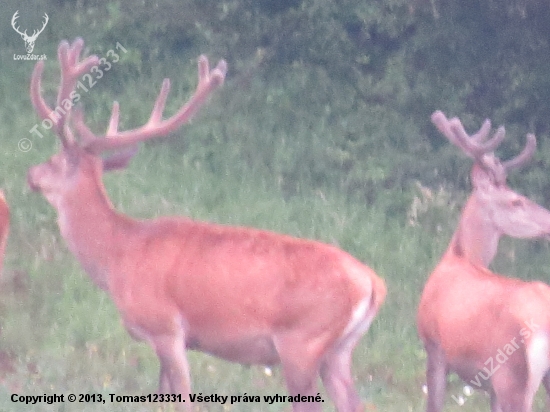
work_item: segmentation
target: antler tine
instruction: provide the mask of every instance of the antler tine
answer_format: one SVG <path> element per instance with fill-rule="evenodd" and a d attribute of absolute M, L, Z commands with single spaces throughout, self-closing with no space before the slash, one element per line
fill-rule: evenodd
<path fill-rule="evenodd" d="M 170 79 L 166 78 L 162 82 L 161 90 L 156 100 L 149 120 L 146 125 L 146 127 L 152 127 L 156 124 L 162 122 L 162 117 L 168 95 L 170 91 L 171 86 Z"/>
<path fill-rule="evenodd" d="M 119 112 L 119 103 L 116 101 L 114 101 L 108 128 L 106 134 L 107 135 L 114 135 L 118 132 Z"/>
<path fill-rule="evenodd" d="M 104 170 L 118 169 L 127 167 L 131 159 L 137 154 L 139 147 L 137 143 L 133 143 L 123 149 L 116 152 L 103 159 L 103 164 Z M 80 136 L 81 144 L 85 147 L 97 139 L 97 138 L 90 129 L 86 126 L 84 118 L 84 112 L 80 106 L 75 109 L 72 120 L 77 132 Z M 113 102 L 113 106 L 109 123 L 106 133 L 107 136 L 116 135 L 118 131 L 119 113 L 119 105 L 117 101 Z"/>
<path fill-rule="evenodd" d="M 502 165 L 506 172 L 508 172 L 513 169 L 521 167 L 527 162 L 531 159 L 536 149 L 536 138 L 534 134 L 526 134 L 527 141 L 525 146 L 521 153 L 512 159 L 509 160 L 502 163 Z"/>
<path fill-rule="evenodd" d="M 53 125 L 54 132 L 61 140 L 64 146 L 68 145 L 72 140 L 72 134 L 66 132 L 64 117 L 68 115 L 68 113 L 63 116 L 54 111 L 45 101 L 41 94 L 41 80 L 44 67 L 44 61 L 39 61 L 35 66 L 31 79 L 30 90 L 31 101 L 35 110 L 41 119 L 43 120 L 47 119 L 51 121 Z"/>
<path fill-rule="evenodd" d="M 489 119 L 486 119 L 479 130 L 479 131 L 470 137 L 471 140 L 479 144 L 485 142 L 487 139 L 489 135 L 491 128 L 491 123 Z"/>
<path fill-rule="evenodd" d="M 99 58 L 94 55 L 90 56 L 79 62 L 81 52 L 84 46 L 84 41 L 80 38 L 76 38 L 72 45 L 65 41 L 61 42 L 58 49 L 58 56 L 61 68 L 61 80 L 57 100 L 57 105 L 61 106 L 66 99 L 70 99 L 70 95 L 73 91 L 77 82 L 80 77 L 91 69 L 91 67 L 99 63 Z M 64 127 L 65 123 L 70 114 L 70 108 L 65 116 L 61 116 L 57 126 L 58 132 Z"/>
<path fill-rule="evenodd" d="M 44 18 L 43 25 L 41 29 L 37 29 L 33 30 L 33 34 L 29 37 L 36 39 L 40 33 L 44 30 L 49 20 L 49 18 L 47 14 L 45 12 L 43 18 Z"/>
<path fill-rule="evenodd" d="M 164 136 L 176 130 L 181 126 L 189 121 L 215 89 L 223 84 L 227 71 L 227 63 L 222 59 L 214 69 L 210 70 L 207 56 L 200 56 L 198 63 L 198 74 L 199 80 L 196 90 L 188 102 L 176 113 L 164 121 L 162 117 L 170 87 L 170 79 L 164 79 L 160 92 L 156 100 L 148 122 L 144 125 L 136 129 L 121 132 L 117 132 L 118 124 L 118 103 L 113 108 L 110 125 L 106 135 L 102 137 L 95 136 L 84 145 L 85 150 L 95 153 L 127 146 L 156 137 Z M 94 136 L 83 123 L 82 117 L 74 120 L 75 127 L 89 137 Z"/>
<path fill-rule="evenodd" d="M 36 111 L 41 119 L 47 119 L 52 110 L 47 104 L 42 97 L 40 93 L 41 85 L 41 80 L 44 67 L 44 61 L 38 61 L 35 66 L 31 77 L 30 90 L 31 101 Z"/>
<path fill-rule="evenodd" d="M 82 106 L 76 107 L 71 120 L 80 138 L 81 143 L 83 147 L 86 147 L 98 138 L 88 127 L 85 122 Z M 113 136 L 118 133 L 119 111 L 119 103 L 114 100 L 108 127 L 106 132 L 106 136 Z"/>
<path fill-rule="evenodd" d="M 505 129 L 501 126 L 489 141 L 486 140 L 491 128 L 491 124 L 489 120 L 485 120 L 479 131 L 472 136 L 467 134 L 460 120 L 456 118 L 449 120 L 446 117 L 441 111 L 437 111 L 432 114 L 432 121 L 440 131 L 443 134 L 454 144 L 460 148 L 464 153 L 480 162 L 483 155 L 494 151 L 501 143 L 505 135 Z"/>
<path fill-rule="evenodd" d="M 56 103 L 56 108 L 52 109 L 45 101 L 41 93 L 41 81 L 44 65 L 43 61 L 37 62 L 34 69 L 31 80 L 31 100 L 34 107 L 39 116 L 42 120 L 49 119 L 53 124 L 53 128 L 55 133 L 61 140 L 65 146 L 71 143 L 74 139 L 72 134 L 66 124 L 72 108 L 72 104 L 66 104 L 67 101 L 72 102 L 73 98 L 71 95 L 80 76 L 87 72 L 93 66 L 99 63 L 98 57 L 94 55 L 88 57 L 79 63 L 80 54 L 83 48 L 84 42 L 80 37 L 74 41 L 72 46 L 66 41 L 59 42 L 58 51 L 58 57 L 61 69 L 61 76 Z"/>
<path fill-rule="evenodd" d="M 505 129 L 501 126 L 490 140 L 483 143 L 478 142 L 468 135 L 459 119 L 453 119 L 450 126 L 451 130 L 455 133 L 456 137 L 461 141 L 464 148 L 478 161 L 484 154 L 492 152 L 502 143 L 505 135 Z M 490 121 L 486 120 L 481 128 L 490 130 Z M 482 142 L 486 139 L 479 131 L 476 135 L 478 140 Z M 484 127 L 488 123 L 488 127 Z"/>
<path fill-rule="evenodd" d="M 18 13 L 18 9 L 14 14 L 12 18 L 11 24 L 14 29 L 18 34 L 22 35 L 26 34 L 26 29 L 24 33 L 20 31 L 20 26 L 18 25 L 16 26 L 17 23 L 16 22 L 19 16 Z"/>
<path fill-rule="evenodd" d="M 450 121 L 446 117 L 444 113 L 440 111 L 437 111 L 432 114 L 431 118 L 432 122 L 442 134 L 450 140 L 453 144 L 457 146 L 467 154 L 471 156 L 463 146 L 461 140 L 457 139 L 450 126 Z"/>

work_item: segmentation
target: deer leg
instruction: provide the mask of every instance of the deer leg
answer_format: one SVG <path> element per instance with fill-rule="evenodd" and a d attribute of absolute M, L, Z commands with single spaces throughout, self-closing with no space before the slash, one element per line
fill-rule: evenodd
<path fill-rule="evenodd" d="M 178 410 L 183 410 L 191 412 L 192 408 L 189 400 L 190 388 L 190 378 L 189 367 L 185 352 L 183 333 L 179 333 L 175 335 L 164 335 L 156 336 L 151 339 L 154 348 L 160 362 L 159 392 L 181 395 L 182 399 L 182 404 L 178 406 Z"/>
<path fill-rule="evenodd" d="M 531 412 L 532 408 L 533 396 L 528 396 L 527 391 L 527 376 L 526 365 L 512 365 L 503 364 L 496 374 L 491 378 L 494 394 L 491 399 L 492 412 Z"/>
<path fill-rule="evenodd" d="M 312 348 L 300 340 L 292 339 L 278 338 L 275 343 L 278 351 L 286 385 L 291 396 L 312 396 L 314 397 L 318 395 L 317 384 L 317 378 L 319 370 L 319 357 Z M 320 402 L 293 402 L 293 412 L 321 412 L 322 408 L 322 401 Z"/>
<path fill-rule="evenodd" d="M 285 381 L 289 391 L 290 395 L 294 396 L 299 395 L 315 397 L 318 394 L 316 381 L 317 377 L 317 370 L 309 368 L 305 370 L 298 365 L 287 362 L 282 364 Z M 307 402 L 293 402 L 293 412 L 322 412 L 321 403 Z"/>
<path fill-rule="evenodd" d="M 436 344 L 426 344 L 425 346 L 427 353 L 427 387 L 428 391 L 427 412 L 442 412 L 444 404 L 446 386 L 447 370 L 447 366 L 443 350 Z"/>
<path fill-rule="evenodd" d="M 494 391 L 492 389 L 490 393 L 490 398 L 491 412 L 503 412 L 501 408 L 496 395 Z"/>
<path fill-rule="evenodd" d="M 169 377 L 167 368 L 163 366 L 162 361 L 160 365 L 159 383 L 158 394 L 164 394 L 171 393 L 171 391 Z"/>
<path fill-rule="evenodd" d="M 546 399 L 547 409 L 549 409 L 550 407 L 550 372 L 549 370 L 543 378 L 543 384 L 546 391 L 547 396 Z"/>
<path fill-rule="evenodd" d="M 321 378 L 329 396 L 334 403 L 338 412 L 357 412 L 363 410 L 363 406 L 354 384 L 351 372 L 351 360 L 353 350 L 362 336 L 368 329 L 374 315 L 369 314 L 361 321 L 346 335 L 337 342 L 331 352 L 326 355 L 321 365 Z"/>
<path fill-rule="evenodd" d="M 355 388 L 351 373 L 351 350 L 344 350 L 346 351 L 337 352 L 328 356 L 323 362 L 321 366 L 321 378 L 329 396 L 334 403 L 338 412 L 357 412 L 362 410 L 361 400 Z"/>

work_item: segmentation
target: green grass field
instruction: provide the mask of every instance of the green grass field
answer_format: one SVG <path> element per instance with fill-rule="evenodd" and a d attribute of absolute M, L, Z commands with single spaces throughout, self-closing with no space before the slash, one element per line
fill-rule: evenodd
<path fill-rule="evenodd" d="M 158 143 L 143 145 L 128 170 L 107 175 L 104 179 L 110 196 L 117 209 L 139 218 L 178 214 L 205 221 L 257 227 L 335 244 L 371 266 L 388 284 L 388 299 L 369 331 L 355 351 L 353 367 L 357 385 L 369 411 L 404 412 L 424 411 L 425 397 L 423 393 L 425 355 L 416 334 L 415 313 L 422 286 L 447 245 L 465 195 L 434 191 L 432 197 L 419 194 L 409 202 L 410 216 L 389 214 L 387 201 L 369 204 L 339 192 L 335 187 L 308 186 L 308 182 L 287 181 L 284 172 L 289 163 L 299 169 L 299 152 L 320 149 L 321 140 L 308 137 L 308 127 L 295 127 L 303 133 L 287 137 L 285 153 L 280 147 L 284 142 L 272 127 L 263 127 L 255 116 L 265 118 L 256 101 L 247 100 L 247 89 L 240 93 L 229 83 L 194 122 L 175 136 Z M 158 405 L 110 403 L 108 394 L 127 395 L 154 393 L 157 389 L 158 363 L 152 350 L 145 344 L 133 341 L 123 328 L 109 296 L 95 287 L 68 251 L 59 234 L 54 211 L 40 194 L 31 193 L 25 181 L 28 167 L 46 160 L 59 145 L 50 133 L 42 139 L 30 137 L 28 131 L 36 122 L 27 93 L 31 66 L 26 64 L 20 74 L 4 75 L 0 87 L 5 102 L 0 109 L 0 181 L 12 210 L 12 224 L 0 293 L 0 411 L 159 411 Z M 249 367 L 228 363 L 203 354 L 189 352 L 194 393 L 229 395 L 263 395 L 286 394 L 279 369 L 269 374 L 260 366 Z M 535 278 L 550 280 L 548 244 L 503 241 L 494 268 L 526 279 Z M 83 393 L 101 394 L 108 404 L 84 403 L 28 406 L 9 401 L 12 393 L 27 395 Z M 143 121 L 154 99 L 154 89 L 133 84 L 121 98 L 123 114 L 131 112 L 135 122 Z M 446 412 L 489 410 L 488 398 L 480 392 L 466 398 L 462 407 L 451 398 L 462 394 L 462 385 L 454 375 L 450 380 Z M 197 411 L 290 411 L 290 404 L 260 402 L 229 405 L 195 404 Z M 257 160 L 238 156 L 250 152 L 234 146 L 257 139 L 256 147 L 271 151 L 272 170 L 265 170 Z M 90 118 L 105 121 L 108 104 L 115 98 L 99 86 L 93 103 L 102 102 L 97 110 L 90 103 Z M 29 136 L 34 147 L 25 153 L 18 149 L 18 140 Z M 177 87 L 170 100 L 175 106 L 189 91 Z M 271 106 L 269 118 L 273 125 L 284 121 Z M 541 392 L 535 411 L 544 411 Z M 315 133 L 335 133 L 329 125 Z M 388 193 L 387 198 L 399 198 L 399 193 Z M 334 410 L 327 401 L 324 411 Z M 417 225 L 409 223 L 412 215 Z"/>

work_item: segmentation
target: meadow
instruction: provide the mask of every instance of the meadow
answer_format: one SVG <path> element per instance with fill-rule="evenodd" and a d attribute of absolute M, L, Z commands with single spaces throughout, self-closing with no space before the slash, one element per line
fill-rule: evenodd
<path fill-rule="evenodd" d="M 355 380 L 369 411 L 418 412 L 425 409 L 424 380 L 425 355 L 416 333 L 415 312 L 424 282 L 446 248 L 468 192 L 447 186 L 445 180 L 430 188 L 420 182 L 406 194 L 389 190 L 370 201 L 365 197 L 351 195 L 345 188 L 315 180 L 314 163 L 302 162 L 304 153 L 315 154 L 338 138 L 340 125 L 299 99 L 299 91 L 290 99 L 277 84 L 269 87 L 254 81 L 244 85 L 230 79 L 191 124 L 165 140 L 142 145 L 139 153 L 126 170 L 105 175 L 104 182 L 115 208 L 137 218 L 152 218 L 165 215 L 184 215 L 193 219 L 224 224 L 251 226 L 338 245 L 374 269 L 388 284 L 388 297 L 378 317 L 355 351 L 353 366 Z M 110 297 L 94 286 L 67 249 L 59 233 L 54 211 L 40 194 L 30 192 L 25 178 L 29 167 L 46 160 L 60 145 L 50 132 L 39 138 L 28 133 L 37 121 L 27 92 L 32 63 L 26 62 L 0 78 L 0 93 L 5 100 L 0 109 L 0 182 L 11 208 L 12 224 L 0 290 L 0 411 L 145 411 L 161 409 L 153 404 L 92 403 L 23 405 L 9 401 L 12 393 L 31 395 L 73 393 L 129 395 L 155 393 L 159 369 L 155 355 L 146 344 L 133 341 L 123 328 Z M 172 109 L 185 100 L 195 81 L 195 63 L 185 60 L 180 67 L 153 66 L 150 82 L 130 77 L 115 85 L 107 80 L 83 98 L 94 130 L 103 129 L 111 100 L 119 99 L 124 124 L 127 128 L 145 120 L 163 75 L 173 78 L 174 86 L 169 99 Z M 286 394 L 280 371 L 228 363 L 204 354 L 189 352 L 194 393 L 229 395 L 263 395 Z M 503 240 L 493 268 L 499 272 L 527 279 L 550 279 L 550 256 L 548 243 Z M 445 412 L 489 410 L 488 398 L 482 393 L 464 396 L 462 382 L 451 376 Z M 289 404 L 260 402 L 229 405 L 195 404 L 196 411 L 289 411 Z M 54 52 L 48 62 L 46 90 L 53 91 L 56 80 Z M 24 153 L 17 145 L 21 138 L 29 138 L 33 147 Z M 368 163 L 376 159 L 365 158 L 364 174 L 376 171 Z M 539 394 L 535 411 L 543 412 L 543 393 Z M 456 152 L 457 162 L 470 162 Z M 461 406 L 451 396 L 464 398 Z M 333 410 L 328 402 L 323 410 Z"/>

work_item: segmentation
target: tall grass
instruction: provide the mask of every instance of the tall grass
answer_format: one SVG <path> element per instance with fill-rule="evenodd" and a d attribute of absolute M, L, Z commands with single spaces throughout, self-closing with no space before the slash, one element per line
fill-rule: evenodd
<path fill-rule="evenodd" d="M 275 124 L 286 122 L 275 106 L 267 116 L 258 101 L 249 99 L 250 89 L 241 90 L 230 83 L 195 122 L 176 135 L 159 143 L 146 144 L 127 170 L 104 176 L 109 195 L 117 209 L 135 217 L 146 218 L 174 214 L 224 224 L 252 226 L 335 244 L 370 265 L 387 282 L 389 293 L 385 306 L 354 354 L 354 375 L 368 409 L 391 412 L 422 411 L 425 400 L 423 392 L 425 356 L 416 334 L 415 311 L 424 282 L 444 250 L 452 232 L 464 195 L 442 191 L 430 196 L 418 192 L 416 202 L 400 193 L 388 193 L 382 202 L 369 204 L 322 182 L 300 181 L 295 177 L 311 175 L 308 164 L 300 165 L 300 152 L 323 149 L 307 127 L 294 126 L 296 134 L 283 139 Z M 94 287 L 67 249 L 57 229 L 55 213 L 40 195 L 29 192 L 25 179 L 27 167 L 47 159 L 58 147 L 53 135 L 32 139 L 33 149 L 23 154 L 16 144 L 36 122 L 27 94 L 29 66 L 21 73 L 0 79 L 0 91 L 6 102 L 0 109 L 2 145 L 0 151 L 0 180 L 12 210 L 12 228 L 0 293 L 0 411 L 125 411 L 158 410 L 156 405 L 92 404 L 23 405 L 10 402 L 11 393 L 29 395 L 71 393 L 128 394 L 146 394 L 156 391 L 158 371 L 157 359 L 147 345 L 132 341 L 124 330 L 112 302 L 105 293 Z M 267 395 L 286 393 L 279 369 L 268 375 L 261 366 L 246 367 L 228 363 L 200 353 L 189 353 L 194 393 Z M 123 116 L 131 114 L 128 123 L 144 121 L 149 111 L 159 82 L 152 86 L 128 82 L 121 96 L 109 96 L 108 90 L 99 87 L 90 98 L 90 121 L 101 123 L 113 98 L 121 100 Z M 550 280 L 546 245 L 505 241 L 496 266 L 507 274 Z M 450 384 L 446 412 L 488 410 L 487 398 L 480 393 L 466 399 L 464 406 L 457 405 L 449 396 L 461 394 L 462 386 L 455 377 Z M 290 410 L 286 404 L 238 404 L 227 407 L 196 403 L 196 411 L 275 411 Z M 415 225 L 405 213 L 397 216 L 388 199 L 410 199 Z M 171 102 L 185 100 L 187 87 L 177 84 Z M 317 119 L 322 126 L 315 133 L 336 134 L 330 123 Z M 263 128 L 257 117 L 269 118 L 272 128 Z M 312 113 L 303 124 L 313 124 L 320 113 Z M 237 146 L 256 139 L 254 150 Z M 301 172 L 286 175 L 286 166 Z M 231 139 L 237 133 L 245 133 L 247 138 Z M 324 411 L 333 410 L 327 401 Z M 544 410 L 539 401 L 537 412 Z"/>

